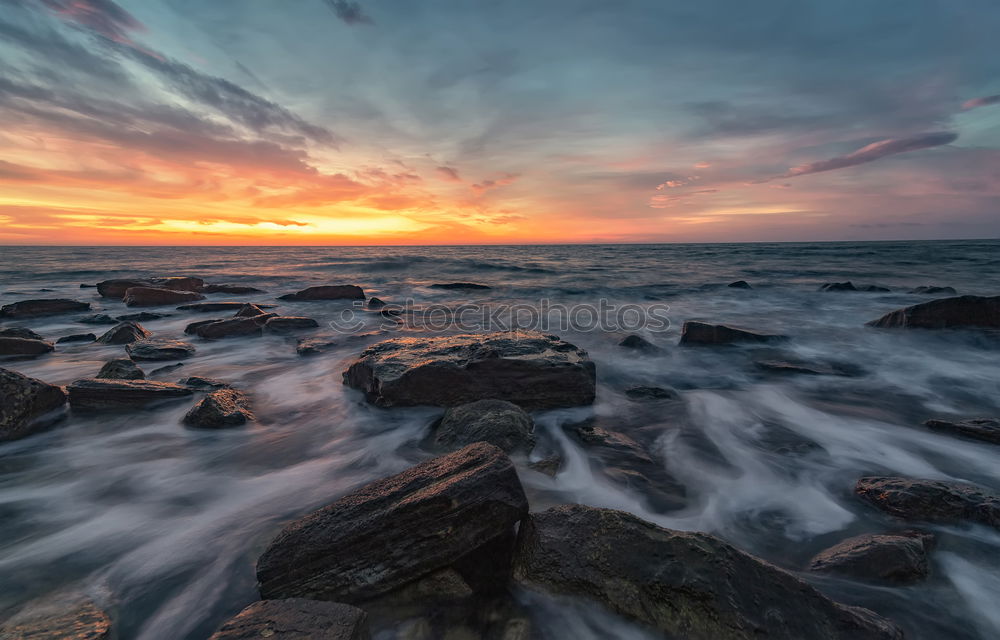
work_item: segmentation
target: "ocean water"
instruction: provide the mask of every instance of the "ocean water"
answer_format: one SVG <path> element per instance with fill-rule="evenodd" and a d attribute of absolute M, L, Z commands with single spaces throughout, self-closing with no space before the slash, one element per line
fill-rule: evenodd
<path fill-rule="evenodd" d="M 626 329 L 577 323 L 554 331 L 590 352 L 598 367 L 598 396 L 593 407 L 537 412 L 538 457 L 556 451 L 565 461 L 555 478 L 518 466 L 533 509 L 573 501 L 626 510 L 665 527 L 711 532 L 798 575 L 838 601 L 867 607 L 894 620 L 914 639 L 1000 637 L 1000 532 L 980 525 L 924 526 L 939 536 L 927 582 L 891 588 L 802 571 L 812 555 L 848 536 L 906 528 L 853 497 L 852 486 L 862 475 L 891 474 L 973 482 L 1000 492 L 1000 447 L 929 432 L 920 425 L 927 417 L 1000 415 L 1000 338 L 981 332 L 876 331 L 863 325 L 888 311 L 929 298 L 906 292 L 920 285 L 953 286 L 960 294 L 1000 294 L 1000 241 L 873 243 L 474 247 L 156 248 L 0 247 L 0 304 L 37 297 L 73 297 L 113 316 L 133 312 L 79 284 L 126 276 L 197 275 L 210 282 L 245 284 L 267 290 L 263 295 L 208 295 L 209 299 L 276 303 L 275 296 L 317 284 L 356 284 L 385 301 L 441 311 L 465 305 L 585 308 L 605 304 L 666 314 L 667 325 L 634 329 L 662 350 L 645 356 L 617 346 Z M 412 323 L 399 328 L 346 302 L 281 302 L 280 312 L 319 319 L 322 328 L 298 337 L 328 336 L 338 343 L 329 353 L 307 359 L 296 355 L 294 335 L 195 342 L 198 354 L 158 380 L 203 375 L 227 380 L 252 394 L 259 421 L 244 428 L 215 432 L 187 430 L 179 422 L 191 403 L 183 402 L 140 413 L 71 416 L 49 432 L 0 446 L 0 613 L 59 589 L 83 590 L 116 613 L 122 640 L 201 640 L 255 598 L 254 560 L 284 523 L 369 482 L 428 458 L 418 445 L 440 409 L 377 409 L 342 384 L 341 373 L 366 345 L 387 337 L 432 330 Z M 587 419 L 625 434 L 643 445 L 684 498 L 666 506 L 655 486 L 631 486 L 609 471 L 617 462 L 600 458 L 570 436 L 565 427 Z M 518 593 L 544 639 L 648 638 L 649 633 L 593 606 L 568 599 Z M 1 365 L 59 385 L 94 375 L 105 360 L 123 355 L 123 347 L 67 343 L 45 357 Z M 681 324 L 690 318 L 724 322 L 792 337 L 778 348 L 699 349 L 676 346 Z M 859 371 L 854 377 L 781 375 L 760 370 L 753 361 L 776 358 L 841 363 Z M 75 323 L 75 314 L 15 322 L 52 338 L 104 329 Z M 181 337 L 185 324 L 209 316 L 166 309 L 173 315 L 142 324 L 161 337 Z M 672 387 L 680 400 L 650 404 L 630 401 L 623 392 L 634 385 Z M 848 280 L 892 288 L 888 293 L 818 292 L 821 283 Z M 428 285 L 461 281 L 490 285 L 485 291 L 441 291 Z M 733 280 L 748 280 L 753 290 L 727 288 Z M 162 363 L 145 363 L 147 374 Z"/>

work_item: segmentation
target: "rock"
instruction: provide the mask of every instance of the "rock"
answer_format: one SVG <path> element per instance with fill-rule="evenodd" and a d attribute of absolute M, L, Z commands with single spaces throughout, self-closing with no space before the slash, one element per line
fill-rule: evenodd
<path fill-rule="evenodd" d="M 50 342 L 42 340 L 8 337 L 0 337 L 0 357 L 9 357 L 16 358 L 33 357 L 54 351 L 54 345 Z"/>
<path fill-rule="evenodd" d="M 596 368 L 585 351 L 552 335 L 528 331 L 512 331 L 486 334 L 400 338 L 387 340 L 368 347 L 344 374 L 345 384 L 365 392 L 369 402 L 383 407 L 423 405 L 453 406 L 482 399 L 503 399 L 529 409 L 565 407 L 591 404 L 595 396 Z"/>
<path fill-rule="evenodd" d="M 857 291 L 866 292 L 879 292 L 879 293 L 892 291 L 886 287 L 875 285 L 866 285 L 864 286 L 858 287 Z"/>
<path fill-rule="evenodd" d="M 234 317 L 255 317 L 265 315 L 267 314 L 262 306 L 250 303 L 247 303 L 242 305 L 234 315 Z M 264 305 L 269 307 L 268 305 Z"/>
<path fill-rule="evenodd" d="M 694 321 L 684 322 L 680 341 L 680 345 L 718 345 L 740 343 L 764 343 L 785 340 L 786 336 L 756 332 L 727 325 L 706 323 Z"/>
<path fill-rule="evenodd" d="M 145 373 L 130 359 L 122 358 L 108 361 L 102 367 L 96 377 L 100 379 L 131 380 L 141 380 L 145 379 Z"/>
<path fill-rule="evenodd" d="M 268 319 L 265 324 L 266 329 L 273 332 L 291 332 L 299 330 L 314 328 L 319 326 L 318 322 L 312 318 L 285 316 L 276 316 Z"/>
<path fill-rule="evenodd" d="M 627 336 L 617 344 L 619 346 L 638 351 L 649 353 L 655 353 L 663 351 L 661 349 L 641 336 L 634 334 L 632 334 Z"/>
<path fill-rule="evenodd" d="M 953 287 L 947 286 L 919 286 L 907 292 L 913 294 L 944 295 L 948 295 L 953 296 L 957 295 L 957 291 Z"/>
<path fill-rule="evenodd" d="M 151 280 L 153 286 L 173 290 L 191 292 L 197 292 L 205 286 L 203 279 L 194 277 L 181 277 L 175 276 L 173 277 L 165 277 L 155 278 Z"/>
<path fill-rule="evenodd" d="M 884 477 L 877 476 L 860 478 L 855 488 L 855 493 L 878 508 L 901 519 L 943 523 L 969 521 L 1000 528 L 1000 496 L 978 486 L 965 483 L 895 477 Z"/>
<path fill-rule="evenodd" d="M 263 309 L 272 308 L 276 305 L 260 304 L 255 304 L 240 302 L 202 302 L 182 305 L 177 307 L 178 310 L 189 311 L 203 313 L 221 311 L 236 311 L 238 317 L 248 317 L 238 315 L 247 307 L 251 307 L 260 310 L 260 314 L 264 313 Z"/>
<path fill-rule="evenodd" d="M 240 294 L 264 293 L 264 291 L 254 287 L 228 284 L 207 284 L 200 288 L 199 292 L 208 294 L 213 293 Z"/>
<path fill-rule="evenodd" d="M 362 610 L 346 604 L 296 598 L 281 600 L 264 600 L 253 603 L 223 625 L 209 640 L 258 640 L 265 638 L 272 640 L 370 640 L 367 614 Z"/>
<path fill-rule="evenodd" d="M 109 616 L 88 599 L 78 599 L 74 602 L 46 602 L 39 605 L 30 606 L 5 622 L 0 629 L 0 638 L 7 640 L 112 640 L 114 636 Z"/>
<path fill-rule="evenodd" d="M 78 287 L 82 289 L 87 288 L 94 288 L 97 286 L 92 284 L 81 283 Z"/>
<path fill-rule="evenodd" d="M 145 287 L 132 287 L 127 290 L 123 299 L 126 306 L 135 307 L 169 305 L 184 303 L 204 299 L 203 295 L 194 292 Z"/>
<path fill-rule="evenodd" d="M 70 406 L 73 410 L 107 411 L 138 409 L 145 408 L 168 401 L 190 396 L 193 392 L 189 388 L 171 383 L 136 380 L 111 380 L 94 378 L 78 380 L 67 386 Z"/>
<path fill-rule="evenodd" d="M 150 321 L 169 317 L 173 314 L 166 313 L 150 312 L 144 311 L 138 313 L 122 315 L 117 317 L 117 320 L 123 322 L 139 322 Z"/>
<path fill-rule="evenodd" d="M 97 283 L 98 294 L 104 297 L 122 299 L 129 288 L 136 287 L 146 287 L 151 285 L 151 281 L 134 279 L 112 279 Z"/>
<path fill-rule="evenodd" d="M 19 327 L 0 328 L 0 338 L 17 338 L 33 340 L 44 340 L 43 336 L 27 328 Z"/>
<path fill-rule="evenodd" d="M 899 534 L 864 534 L 847 539 L 821 552 L 812 558 L 809 564 L 809 571 L 844 575 L 855 579 L 889 582 L 899 584 L 911 584 L 925 579 L 928 574 L 928 553 L 933 545 L 934 535 L 910 531 Z"/>
<path fill-rule="evenodd" d="M 339 300 L 340 299 L 356 299 L 365 300 L 365 295 L 362 288 L 354 285 L 334 285 L 330 286 L 313 286 L 292 294 L 287 294 L 279 297 L 279 299 L 297 301 Z"/>
<path fill-rule="evenodd" d="M 39 299 L 37 300 L 25 300 L 5 305 L 0 308 L 0 317 L 17 318 L 23 318 L 53 315 L 72 312 L 86 311 L 90 309 L 91 304 L 68 299 Z"/>
<path fill-rule="evenodd" d="M 96 342 L 103 344 L 129 344 L 138 340 L 146 339 L 153 335 L 150 331 L 146 330 L 142 325 L 136 322 L 126 321 L 117 325 L 102 335 Z"/>
<path fill-rule="evenodd" d="M 456 282 L 454 283 L 434 284 L 430 285 L 430 288 L 448 290 L 488 290 L 492 288 L 486 285 L 464 282 Z"/>
<path fill-rule="evenodd" d="M 564 461 L 562 457 L 558 455 L 551 455 L 538 461 L 529 463 L 528 467 L 534 470 L 554 478 L 562 467 Z"/>
<path fill-rule="evenodd" d="M 625 393 L 628 398 L 635 401 L 656 400 L 675 400 L 680 398 L 679 394 L 676 390 L 658 387 L 642 386 L 635 386 L 626 389 Z"/>
<path fill-rule="evenodd" d="M 152 370 L 150 374 L 150 378 L 157 378 L 166 374 L 171 373 L 184 366 L 184 363 L 177 363 L 168 365 Z"/>
<path fill-rule="evenodd" d="M 210 390 L 230 388 L 229 384 L 223 381 L 216 379 L 197 376 L 192 376 L 180 380 L 179 384 L 198 390 Z"/>
<path fill-rule="evenodd" d="M 66 395 L 62 388 L 24 375 L 14 371 L 0 368 L 0 441 L 8 441 L 22 438 L 42 430 L 53 423 L 66 403 Z"/>
<path fill-rule="evenodd" d="M 209 393 L 201 400 L 184 416 L 183 421 L 187 426 L 198 428 L 217 429 L 242 425 L 255 418 L 250 408 L 248 397 L 243 392 L 230 388 L 220 388 Z"/>
<path fill-rule="evenodd" d="M 296 351 L 300 356 L 306 356 L 317 355 L 329 351 L 338 344 L 334 341 L 314 338 L 308 339 L 300 339 L 297 344 Z"/>
<path fill-rule="evenodd" d="M 932 430 L 984 441 L 1000 445 L 1000 420 L 993 418 L 975 418 L 956 422 L 937 419 L 928 420 L 923 424 Z"/>
<path fill-rule="evenodd" d="M 985 328 L 1000 328 L 1000 296 L 987 297 L 966 295 L 957 297 L 938 299 L 896 310 L 868 323 L 867 326 L 879 328 L 919 328 L 932 329 L 974 327 Z"/>
<path fill-rule="evenodd" d="M 516 405 L 502 400 L 481 400 L 447 409 L 442 418 L 436 422 L 433 429 L 432 440 L 435 447 L 445 450 L 455 450 L 476 442 L 486 442 L 499 448 L 508 454 L 517 451 L 529 454 L 535 444 L 533 420 L 525 411 Z"/>
<path fill-rule="evenodd" d="M 126 295 L 129 288 L 155 288 L 178 291 L 197 292 L 204 286 L 204 282 L 201 278 L 189 277 L 164 277 L 166 278 L 143 279 L 113 279 L 97 283 L 98 293 L 103 297 L 123 299 Z"/>
<path fill-rule="evenodd" d="M 108 325 L 117 324 L 118 320 L 106 314 L 94 314 L 92 315 L 79 318 L 74 322 L 85 324 L 102 325 Z"/>
<path fill-rule="evenodd" d="M 193 334 L 208 339 L 216 339 L 245 336 L 258 336 L 262 334 L 261 319 L 267 316 L 259 316 L 255 317 L 246 317 L 205 321 L 189 324 L 184 333 Z"/>
<path fill-rule="evenodd" d="M 85 334 L 74 334 L 61 337 L 57 339 L 56 344 L 75 342 L 92 342 L 96 341 L 97 337 L 94 333 L 87 333 Z"/>
<path fill-rule="evenodd" d="M 895 625 L 870 611 L 836 603 L 792 575 L 709 534 L 664 529 L 624 512 L 576 505 L 563 505 L 532 515 L 522 523 L 514 570 L 515 579 L 530 588 L 593 599 L 619 614 L 652 627 L 666 637 L 690 640 L 803 640 L 902 640 L 902 633 Z"/>
<path fill-rule="evenodd" d="M 749 283 L 743 280 L 739 280 L 726 285 L 730 288 L 744 289 L 748 290 L 753 288 Z"/>
<path fill-rule="evenodd" d="M 509 573 L 509 553 L 500 553 L 512 540 L 514 525 L 526 516 L 529 507 L 511 460 L 499 449 L 486 443 L 476 443 L 456 452 L 427 461 L 393 476 L 372 483 L 288 525 L 270 544 L 258 561 L 257 574 L 261 594 L 264 599 L 298 597 L 354 603 L 363 602 L 383 596 L 419 579 L 447 568 L 454 568 L 471 587 L 505 590 Z"/>
<path fill-rule="evenodd" d="M 779 360 L 762 360 L 753 362 L 758 369 L 774 373 L 814 375 L 826 375 L 850 377 L 861 375 L 862 370 L 858 367 L 844 363 L 808 363 Z"/>
<path fill-rule="evenodd" d="M 371 310 L 377 310 L 381 309 L 386 306 L 386 303 L 382 300 L 376 297 L 373 297 L 368 300 L 367 308 Z"/>
<path fill-rule="evenodd" d="M 858 291 L 858 289 L 854 286 L 852 282 L 848 281 L 847 282 L 833 283 L 827 283 L 820 286 L 819 291 Z"/>
<path fill-rule="evenodd" d="M 184 359 L 193 356 L 196 350 L 194 346 L 188 343 L 176 340 L 151 338 L 137 341 L 126 346 L 126 351 L 133 360 L 140 361 L 160 361 Z"/>

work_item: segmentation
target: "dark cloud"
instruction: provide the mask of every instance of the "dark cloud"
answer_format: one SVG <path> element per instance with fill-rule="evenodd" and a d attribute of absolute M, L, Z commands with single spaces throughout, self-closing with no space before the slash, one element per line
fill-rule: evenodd
<path fill-rule="evenodd" d="M 849 154 L 790 168 L 787 172 L 778 177 L 787 178 L 834 170 L 872 162 L 888 156 L 949 144 L 957 139 L 958 135 L 952 132 L 930 132 L 902 138 L 892 138 L 879 141 L 868 145 Z"/>
<path fill-rule="evenodd" d="M 350 25 L 357 24 L 373 24 L 373 20 L 363 12 L 363 10 L 359 3 L 349 0 L 325 0 L 325 2 L 340 20 Z"/>
<path fill-rule="evenodd" d="M 440 166 L 436 167 L 436 171 L 446 180 L 458 182 L 462 181 L 458 169 L 450 166 Z"/>
<path fill-rule="evenodd" d="M 1000 104 L 1000 94 L 982 97 L 969 100 L 962 104 L 962 110 L 968 110 L 991 105 Z"/>
<path fill-rule="evenodd" d="M 40 0 L 46 7 L 60 16 L 64 20 L 77 23 L 111 40 L 122 43 L 133 44 L 128 32 L 144 30 L 144 26 L 128 12 L 111 0 Z"/>

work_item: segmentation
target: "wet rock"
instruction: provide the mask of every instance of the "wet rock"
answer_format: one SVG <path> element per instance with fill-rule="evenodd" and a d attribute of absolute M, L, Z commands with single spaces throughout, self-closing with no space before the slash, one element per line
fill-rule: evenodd
<path fill-rule="evenodd" d="M 863 285 L 865 286 L 858 287 L 857 290 L 863 292 L 877 292 L 879 293 L 888 292 L 892 291 L 889 288 L 881 286 L 875 285 Z"/>
<path fill-rule="evenodd" d="M 907 520 L 934 522 L 954 522 L 969 521 L 1000 528 L 1000 496 L 986 489 L 966 483 L 896 477 L 861 477 L 855 488 L 855 493 L 878 508 L 894 516 Z"/>
<path fill-rule="evenodd" d="M 126 306 L 133 307 L 173 305 L 205 299 L 203 295 L 195 292 L 145 287 L 134 287 L 127 290 L 123 299 Z"/>
<path fill-rule="evenodd" d="M 87 333 L 85 334 L 74 334 L 61 337 L 57 339 L 56 344 L 76 342 L 92 342 L 96 341 L 97 337 L 94 333 Z"/>
<path fill-rule="evenodd" d="M 184 366 L 184 363 L 177 363 L 168 365 L 152 370 L 150 374 L 150 378 L 158 378 L 168 373 L 171 373 Z"/>
<path fill-rule="evenodd" d="M 957 297 L 939 299 L 903 308 L 889 313 L 876 320 L 869 322 L 867 326 L 879 328 L 920 328 L 931 329 L 954 328 L 1000 328 L 1000 296 L 987 297 L 966 295 Z"/>
<path fill-rule="evenodd" d="M 230 388 L 230 384 L 217 379 L 198 376 L 192 376 L 180 380 L 179 384 L 198 390 L 210 390 Z"/>
<path fill-rule="evenodd" d="M 371 310 L 377 310 L 381 309 L 386 306 L 386 303 L 382 300 L 376 297 L 373 297 L 368 300 L 367 308 Z"/>
<path fill-rule="evenodd" d="M 100 282 L 96 285 L 99 295 L 110 298 L 121 299 L 123 298 L 127 289 L 135 287 L 144 287 L 151 286 L 151 282 L 147 280 L 131 279 L 112 279 Z"/>
<path fill-rule="evenodd" d="M 777 640 L 902 640 L 902 632 L 890 622 L 865 609 L 850 607 L 834 602 L 794 576 L 709 534 L 664 529 L 624 512 L 576 505 L 563 505 L 532 515 L 522 523 L 514 571 L 515 578 L 527 587 L 596 600 L 613 611 L 647 625 L 669 637 L 690 640 L 755 640 L 762 638 Z"/>
<path fill-rule="evenodd" d="M 218 429 L 243 425 L 247 422 L 254 419 L 250 406 L 249 398 L 243 392 L 230 388 L 220 388 L 209 393 L 203 398 L 184 416 L 183 423 L 190 427 L 209 429 Z"/>
<path fill-rule="evenodd" d="M 97 283 L 98 293 L 103 297 L 122 299 L 130 288 L 155 288 L 178 291 L 197 292 L 204 286 L 204 282 L 201 278 L 189 277 L 163 277 L 165 278 L 142 279 L 112 279 Z"/>
<path fill-rule="evenodd" d="M 262 313 L 264 313 L 263 309 L 267 309 L 275 307 L 275 305 L 263 304 L 256 304 L 240 302 L 202 302 L 182 305 L 177 307 L 178 310 L 188 311 L 200 313 L 223 311 L 232 311 L 236 312 L 238 317 L 249 317 L 238 315 L 247 307 L 257 308 Z"/>
<path fill-rule="evenodd" d="M 264 293 L 264 291 L 254 287 L 248 286 L 225 284 L 206 284 L 199 289 L 199 292 L 209 294 L 214 293 L 241 294 Z"/>
<path fill-rule="evenodd" d="M 136 380 L 95 379 L 80 379 L 67 386 L 70 406 L 73 410 L 96 411 L 115 411 L 147 408 L 162 403 L 190 396 L 193 392 L 189 388 L 171 383 Z"/>
<path fill-rule="evenodd" d="M 117 317 L 117 320 L 123 322 L 140 322 L 156 320 L 169 317 L 173 314 L 166 313 L 150 312 L 143 311 L 138 313 L 128 314 Z"/>
<path fill-rule="evenodd" d="M 753 288 L 749 283 L 743 280 L 739 280 L 726 285 L 730 288 L 744 289 L 748 290 Z"/>
<path fill-rule="evenodd" d="M 390 339 L 368 347 L 344 374 L 345 384 L 365 392 L 369 402 L 384 407 L 421 405 L 454 406 L 482 399 L 503 399 L 529 409 L 564 407 L 592 404 L 595 396 L 595 367 L 585 351 L 553 335 L 527 331 L 504 332 Z"/>
<path fill-rule="evenodd" d="M 957 295 L 957 291 L 953 287 L 947 286 L 918 286 L 907 293 L 914 294 L 941 295 L 949 295 L 953 296 Z"/>
<path fill-rule="evenodd" d="M 232 337 L 253 336 L 258 336 L 262 334 L 261 319 L 267 316 L 259 316 L 255 317 L 245 317 L 220 320 L 214 320 L 192 323 L 185 329 L 185 333 L 192 334 L 208 339 L 219 339 Z"/>
<path fill-rule="evenodd" d="M 927 420 L 924 425 L 932 430 L 978 440 L 1000 444 L 1000 419 L 992 418 L 974 418 L 961 421 L 950 421 L 938 419 Z"/>
<path fill-rule="evenodd" d="M 317 355 L 331 350 L 338 344 L 334 341 L 316 338 L 304 339 L 299 340 L 296 346 L 296 352 L 301 356 L 308 356 Z"/>
<path fill-rule="evenodd" d="M 279 299 L 297 301 L 339 300 L 342 299 L 356 299 L 365 300 L 365 295 L 361 287 L 353 285 L 334 285 L 330 286 L 313 286 L 292 294 L 287 294 L 279 297 Z"/>
<path fill-rule="evenodd" d="M 847 539 L 821 552 L 810 560 L 809 571 L 842 575 L 861 580 L 888 582 L 899 584 L 911 584 L 925 579 L 928 574 L 928 553 L 933 547 L 934 535 L 911 531 L 898 534 L 864 534 Z"/>
<path fill-rule="evenodd" d="M 680 341 L 680 345 L 719 345 L 741 343 L 765 343 L 786 340 L 786 336 L 771 334 L 767 334 L 722 324 L 712 324 L 695 321 L 684 322 Z"/>
<path fill-rule="evenodd" d="M 461 282 L 457 282 L 453 283 L 433 284 L 429 287 L 433 289 L 452 290 L 488 290 L 492 288 L 489 286 L 475 283 Z"/>
<path fill-rule="evenodd" d="M 272 640 L 370 640 L 367 614 L 362 610 L 346 604 L 296 598 L 281 600 L 264 600 L 253 603 L 223 625 L 209 640 L 258 640 L 265 638 Z"/>
<path fill-rule="evenodd" d="M 847 282 L 831 283 L 826 283 L 820 286 L 819 291 L 856 291 L 858 290 L 852 282 L 848 281 Z"/>
<path fill-rule="evenodd" d="M 0 328 L 0 338 L 17 338 L 33 340 L 44 340 L 43 336 L 27 328 L 21 327 Z"/>
<path fill-rule="evenodd" d="M 5 305 L 0 308 L 0 317 L 17 318 L 23 318 L 62 314 L 63 313 L 86 311 L 90 309 L 91 304 L 68 299 L 40 299 L 38 300 L 25 300 Z"/>
<path fill-rule="evenodd" d="M 257 563 L 257 574 L 262 598 L 303 597 L 356 604 L 384 596 L 428 575 L 453 567 L 473 589 L 505 589 L 509 574 L 509 548 L 515 524 L 527 515 L 528 505 L 512 462 L 500 449 L 485 443 L 476 443 L 456 452 L 424 462 L 401 473 L 370 484 L 313 513 L 289 524 L 270 544 Z"/>
<path fill-rule="evenodd" d="M 641 336 L 634 334 L 632 334 L 627 336 L 617 344 L 619 346 L 625 348 L 648 353 L 657 353 L 663 351 L 661 349 Z"/>
<path fill-rule="evenodd" d="M 34 357 L 54 351 L 54 345 L 50 342 L 42 340 L 8 337 L 0 337 L 0 357 L 21 358 L 27 358 Z"/>
<path fill-rule="evenodd" d="M 141 380 L 145 379 L 145 373 L 130 359 L 122 358 L 109 361 L 104 364 L 96 377 L 102 379 L 129 380 Z"/>
<path fill-rule="evenodd" d="M 753 363 L 759 369 L 773 373 L 788 374 L 821 375 L 851 377 L 863 374 L 862 370 L 858 367 L 844 363 L 807 363 L 794 361 L 776 360 L 760 360 Z"/>
<path fill-rule="evenodd" d="M 0 629 L 0 638 L 7 640 L 112 640 L 114 636 L 110 617 L 87 598 L 74 601 L 60 601 L 35 603 L 5 622 Z"/>
<path fill-rule="evenodd" d="M 116 324 L 120 321 L 106 314 L 93 314 L 93 315 L 81 317 L 74 321 L 83 324 L 102 325 L 111 325 Z"/>
<path fill-rule="evenodd" d="M 14 371 L 0 368 L 0 441 L 8 441 L 22 438 L 47 428 L 59 417 L 66 402 L 66 395 L 62 388 L 24 375 Z"/>
<path fill-rule="evenodd" d="M 558 455 L 551 455 L 537 461 L 529 463 L 528 467 L 534 470 L 554 478 L 563 465 L 564 461 L 562 457 Z"/>
<path fill-rule="evenodd" d="M 318 327 L 319 323 L 315 319 L 304 317 L 282 316 L 275 316 L 268 319 L 264 325 L 267 330 L 278 333 L 285 333 L 314 328 Z"/>
<path fill-rule="evenodd" d="M 525 411 L 516 405 L 502 400 L 482 400 L 449 408 L 444 415 L 433 427 L 432 442 L 435 447 L 444 450 L 454 450 L 476 442 L 486 442 L 498 447 L 508 454 L 517 451 L 529 454 L 535 444 L 533 419 Z"/>
<path fill-rule="evenodd" d="M 138 361 L 160 361 L 184 359 L 193 356 L 196 350 L 194 346 L 188 343 L 176 340 L 151 338 L 137 341 L 126 346 L 126 350 L 132 359 Z"/>
<path fill-rule="evenodd" d="M 250 303 L 245 303 L 238 309 L 234 315 L 234 317 L 242 318 L 262 316 L 267 314 L 263 307 L 271 308 L 270 304 L 262 306 Z"/>
<path fill-rule="evenodd" d="M 129 344 L 138 340 L 149 338 L 153 334 L 137 322 L 126 321 L 117 325 L 102 335 L 96 342 L 103 344 Z"/>
<path fill-rule="evenodd" d="M 634 401 L 675 400 L 680 398 L 679 393 L 674 389 L 646 386 L 635 386 L 626 389 L 625 393 L 628 398 Z"/>
<path fill-rule="evenodd" d="M 78 287 L 82 289 L 87 288 L 94 288 L 97 286 L 92 284 L 81 283 Z"/>

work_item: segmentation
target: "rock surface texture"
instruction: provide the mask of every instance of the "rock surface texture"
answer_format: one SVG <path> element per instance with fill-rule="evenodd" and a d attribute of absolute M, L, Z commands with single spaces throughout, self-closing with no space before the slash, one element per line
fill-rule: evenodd
<path fill-rule="evenodd" d="M 893 311 L 867 324 L 877 328 L 917 328 L 932 329 L 955 328 L 1000 328 L 1000 296 L 988 297 L 968 295 L 934 300 Z"/>
<path fill-rule="evenodd" d="M 184 416 L 183 423 L 191 427 L 209 429 L 216 429 L 240 426 L 255 418 L 250 408 L 250 400 L 243 392 L 230 388 L 220 388 L 209 393 L 201 400 Z"/>
<path fill-rule="evenodd" d="M 523 409 L 512 403 L 500 400 L 483 400 L 449 408 L 441 419 L 435 424 L 432 435 L 434 447 L 445 450 L 454 450 L 476 442 L 487 442 L 509 453 L 517 451 L 529 453 L 534 446 L 534 424 L 532 419 Z"/>
<path fill-rule="evenodd" d="M 127 306 L 132 307 L 156 306 L 186 303 L 204 299 L 204 296 L 196 292 L 177 290 L 146 287 L 134 287 L 126 290 L 123 300 Z"/>
<path fill-rule="evenodd" d="M 62 388 L 10 370 L 0 368 L 0 442 L 22 438 L 45 429 L 53 420 L 66 403 L 66 395 Z"/>
<path fill-rule="evenodd" d="M 983 488 L 971 484 L 899 477 L 885 477 L 876 476 L 861 478 L 856 484 L 855 493 L 883 511 L 902 519 L 932 522 L 954 522 L 969 521 L 1000 528 L 1000 496 Z"/>
<path fill-rule="evenodd" d="M 932 430 L 997 444 L 1000 444 L 1000 419 L 992 418 L 974 418 L 960 421 L 952 421 L 937 419 L 932 419 L 925 422 L 925 426 Z"/>
<path fill-rule="evenodd" d="M 911 584 L 925 579 L 928 574 L 928 553 L 933 545 L 934 535 L 915 532 L 906 532 L 898 534 L 864 534 L 847 539 L 821 552 L 812 558 L 809 565 L 810 571 L 839 574 L 862 580 L 888 582 L 899 584 Z"/>
<path fill-rule="evenodd" d="M 115 411 L 145 408 L 168 401 L 190 396 L 194 392 L 186 387 L 170 383 L 135 380 L 83 379 L 74 382 L 67 386 L 70 406 L 75 410 L 98 411 Z"/>
<path fill-rule="evenodd" d="M 370 640 L 366 612 L 346 604 L 294 598 L 282 600 L 266 600 L 253 603 L 223 625 L 209 640 Z"/>

